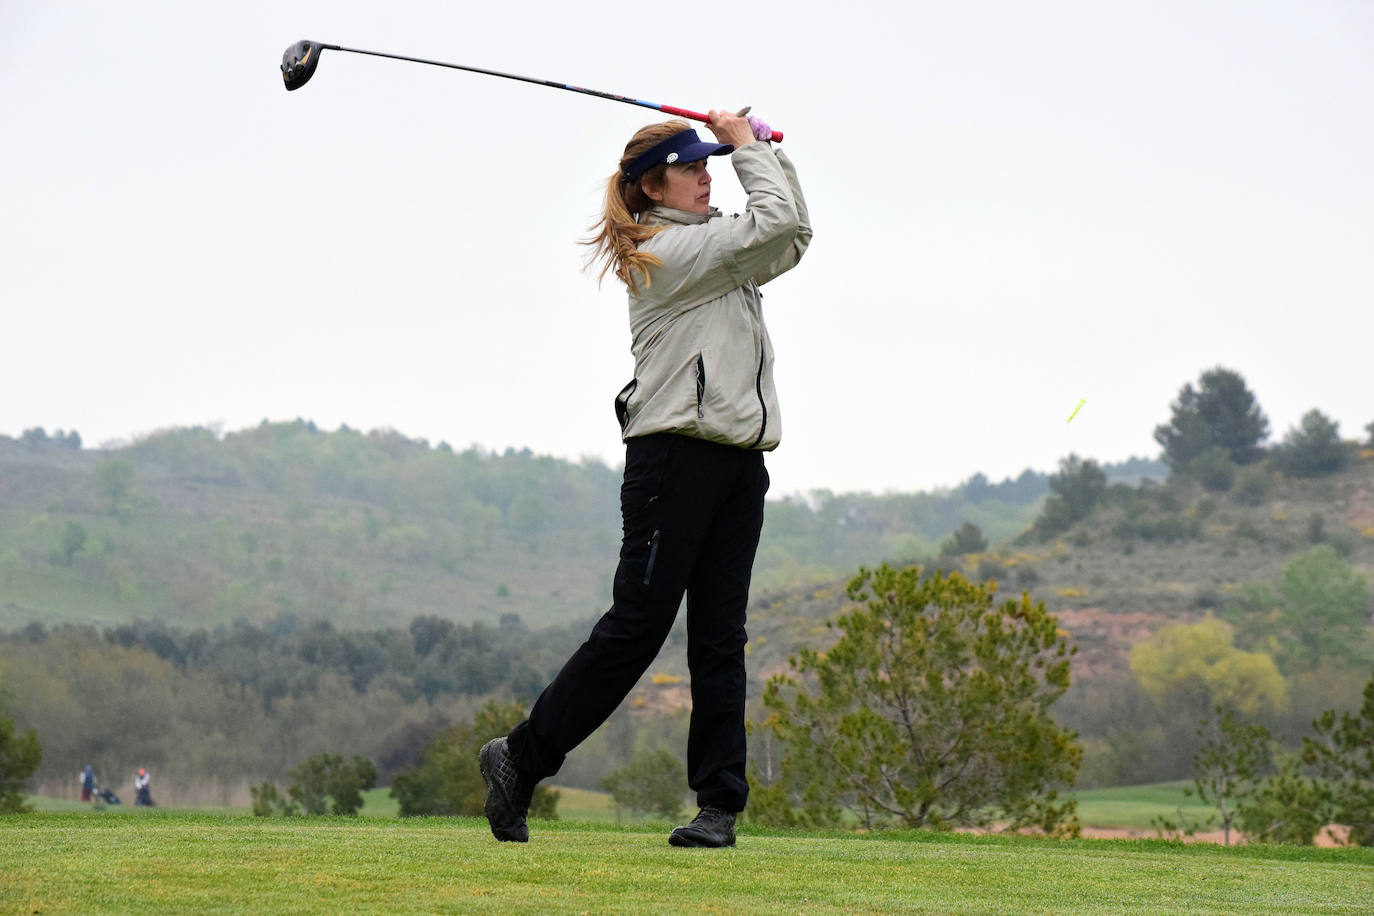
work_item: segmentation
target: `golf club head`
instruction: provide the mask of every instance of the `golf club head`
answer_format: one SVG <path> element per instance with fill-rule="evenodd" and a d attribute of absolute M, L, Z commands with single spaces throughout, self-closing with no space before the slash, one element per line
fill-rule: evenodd
<path fill-rule="evenodd" d="M 281 69 L 286 89 L 291 92 L 308 82 L 315 72 L 323 49 L 328 46 L 308 40 L 302 40 L 290 46 L 283 54 Z"/>

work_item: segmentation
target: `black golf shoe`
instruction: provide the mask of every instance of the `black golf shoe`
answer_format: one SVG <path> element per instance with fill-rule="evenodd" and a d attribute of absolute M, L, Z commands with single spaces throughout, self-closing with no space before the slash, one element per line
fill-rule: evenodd
<path fill-rule="evenodd" d="M 736 837 L 734 829 L 736 814 L 711 805 L 706 805 L 701 808 L 699 813 L 689 825 L 681 826 L 674 829 L 669 838 L 670 845 L 678 847 L 697 847 L 712 848 L 731 847 L 735 845 Z"/>
<path fill-rule="evenodd" d="M 534 786 L 519 775 L 507 750 L 507 738 L 501 737 L 488 742 L 479 750 L 479 767 L 487 789 L 487 795 L 484 808 L 493 835 L 501 841 L 528 842 L 529 833 L 526 821 Z"/>

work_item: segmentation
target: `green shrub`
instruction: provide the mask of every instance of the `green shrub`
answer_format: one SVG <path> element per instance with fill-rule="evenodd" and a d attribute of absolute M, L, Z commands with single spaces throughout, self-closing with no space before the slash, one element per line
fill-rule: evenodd
<path fill-rule="evenodd" d="M 252 809 L 254 816 L 262 817 L 275 816 L 294 816 L 300 813 L 299 807 L 280 793 L 274 784 L 265 781 L 258 786 L 251 787 Z"/>
<path fill-rule="evenodd" d="M 12 719 L 0 717 L 0 814 L 21 812 L 29 810 L 24 801 L 24 791 L 28 780 L 38 766 L 42 755 L 40 745 L 35 732 L 31 729 L 21 735 L 16 733 Z"/>
<path fill-rule="evenodd" d="M 461 724 L 441 732 L 425 747 L 422 764 L 401 771 L 394 779 L 390 795 L 399 801 L 401 816 L 480 816 L 483 812 L 485 789 L 477 761 L 479 749 L 490 739 L 507 733 L 524 718 L 525 707 L 515 702 L 501 703 L 491 700 L 477 713 L 472 724 Z M 534 789 L 529 817 L 555 819 L 559 792 L 538 784 Z"/>
<path fill-rule="evenodd" d="M 1140 518 L 1124 519 L 1116 524 L 1112 530 L 1113 535 L 1122 540 L 1137 539 L 1147 541 L 1165 543 L 1174 543 L 1193 540 L 1201 535 L 1201 525 L 1196 521 L 1173 515 L 1152 519 Z"/>
<path fill-rule="evenodd" d="M 1298 758 L 1290 756 L 1284 759 L 1277 773 L 1264 782 L 1257 793 L 1240 804 L 1237 813 L 1239 829 L 1251 841 L 1300 845 L 1312 845 L 1318 832 L 1330 819 L 1333 812 L 1330 793 L 1323 785 L 1303 777 Z"/>
<path fill-rule="evenodd" d="M 355 815 L 362 805 L 361 790 L 373 788 L 377 775 L 375 766 L 364 758 L 355 756 L 352 761 L 346 761 L 338 755 L 320 754 L 311 757 L 293 769 L 289 774 L 293 781 L 287 792 L 306 814 L 321 815 L 328 813 L 336 815 Z"/>
<path fill-rule="evenodd" d="M 1041 513 L 1023 539 L 1045 542 L 1066 531 L 1078 522 L 1088 517 L 1107 491 L 1107 481 L 1105 473 L 1095 461 L 1081 459 L 1072 454 L 1061 460 L 1059 471 L 1050 477 L 1049 484 L 1052 494 L 1047 498 Z"/>
<path fill-rule="evenodd" d="M 615 770 L 601 781 L 601 787 L 612 795 L 619 817 L 619 808 L 624 807 L 670 820 L 681 816 L 684 792 L 687 782 L 685 766 L 679 757 L 667 749 L 657 748 L 636 753 L 625 767 Z"/>
<path fill-rule="evenodd" d="M 941 558 L 985 551 L 988 546 L 988 541 L 978 526 L 966 520 L 950 537 L 941 544 L 940 554 Z"/>
<path fill-rule="evenodd" d="M 362 806 L 361 790 L 373 788 L 377 775 L 375 766 L 364 758 L 355 756 L 350 762 L 337 755 L 320 754 L 312 756 L 291 770 L 289 774 L 292 781 L 284 798 L 273 783 L 267 782 L 250 789 L 254 816 L 292 816 L 297 814 L 316 815 L 355 815 Z"/>
<path fill-rule="evenodd" d="M 1269 487 L 1269 479 L 1263 471 L 1257 469 L 1244 472 L 1239 476 L 1238 483 L 1232 494 L 1232 498 L 1239 504 L 1249 506 L 1258 506 L 1263 504 L 1267 496 Z"/>
<path fill-rule="evenodd" d="M 1181 511 L 1183 507 L 1177 486 L 1167 486 L 1158 491 L 1156 499 L 1159 510 L 1168 513 L 1175 513 Z"/>
<path fill-rule="evenodd" d="M 1374 675 L 1363 689 L 1363 702 L 1358 714 L 1343 713 L 1339 717 L 1334 710 L 1326 709 L 1313 724 L 1315 737 L 1305 737 L 1303 743 L 1303 761 L 1315 766 L 1329 791 L 1336 821 L 1350 827 L 1349 840 L 1353 845 L 1374 846 Z"/>
<path fill-rule="evenodd" d="M 1214 446 L 1205 450 L 1188 464 L 1188 473 L 1210 492 L 1227 492 L 1232 488 L 1237 474 L 1237 465 L 1231 459 L 1229 450 L 1220 446 Z"/>
<path fill-rule="evenodd" d="M 1290 430 L 1282 444 L 1270 456 L 1269 465 L 1287 476 L 1296 477 L 1315 477 L 1338 472 L 1349 463 L 1349 452 L 1339 437 L 1338 424 L 1317 410 L 1312 410 L 1303 416 L 1300 427 Z"/>

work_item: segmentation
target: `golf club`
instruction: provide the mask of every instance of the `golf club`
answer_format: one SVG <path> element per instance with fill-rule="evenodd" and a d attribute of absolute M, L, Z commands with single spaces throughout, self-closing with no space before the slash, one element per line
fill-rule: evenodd
<path fill-rule="evenodd" d="M 707 114 L 566 84 L 462 65 L 381 52 L 350 48 L 307 40 L 302 40 L 290 46 L 283 54 L 281 69 L 286 89 L 291 92 L 309 81 L 318 66 L 321 54 L 326 49 L 388 58 L 461 70 L 561 89 L 652 109 L 706 123 L 710 120 Z M 784 139 L 782 131 L 773 131 L 770 140 L 780 142 Z"/>

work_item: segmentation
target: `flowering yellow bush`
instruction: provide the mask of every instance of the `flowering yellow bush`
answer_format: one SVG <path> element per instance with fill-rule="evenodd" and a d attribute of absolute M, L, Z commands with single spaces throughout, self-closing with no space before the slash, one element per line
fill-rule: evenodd
<path fill-rule="evenodd" d="M 651 676 L 651 683 L 658 685 L 673 685 L 683 683 L 684 677 L 663 673 L 656 673 Z"/>

